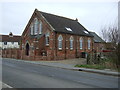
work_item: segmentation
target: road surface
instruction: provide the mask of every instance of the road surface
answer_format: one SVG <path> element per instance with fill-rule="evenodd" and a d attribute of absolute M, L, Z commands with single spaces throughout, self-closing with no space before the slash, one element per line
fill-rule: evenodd
<path fill-rule="evenodd" d="M 65 69 L 58 68 L 46 66 L 33 64 L 25 62 L 18 61 L 12 60 L 3 59 L 2 62 L 2 78 L 3 82 L 9 85 L 14 88 L 118 88 L 118 77 L 105 75 L 98 74 L 86 72 L 78 71 L 69 70 Z"/>

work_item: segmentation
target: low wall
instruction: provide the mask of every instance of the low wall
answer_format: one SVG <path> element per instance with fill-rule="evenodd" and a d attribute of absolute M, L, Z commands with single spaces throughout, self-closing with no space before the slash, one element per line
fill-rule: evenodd
<path fill-rule="evenodd" d="M 75 59 L 76 58 L 75 54 L 67 54 L 65 57 L 65 54 L 58 55 L 53 57 L 53 55 L 49 54 L 51 55 L 46 56 L 38 55 L 33 54 L 35 53 L 28 55 L 30 56 L 28 56 L 23 53 L 26 53 L 19 49 L 5 49 L 0 51 L 0 56 L 4 58 L 8 58 L 19 59 L 27 60 L 38 61 L 45 61 L 49 60 L 47 61 L 52 60 L 58 60 L 71 59 Z"/>
<path fill-rule="evenodd" d="M 46 60 L 50 60 L 50 58 L 46 56 L 29 56 L 23 55 L 22 50 L 18 49 L 5 49 L 0 51 L 0 56 L 4 58 L 9 58 L 18 59 L 31 60 L 37 61 L 41 61 L 44 60 L 42 61 Z"/>
<path fill-rule="evenodd" d="M 5 49 L 0 51 L 2 52 L 0 53 L 3 58 L 8 58 L 21 59 L 20 57 L 21 55 L 21 51 L 18 49 Z"/>

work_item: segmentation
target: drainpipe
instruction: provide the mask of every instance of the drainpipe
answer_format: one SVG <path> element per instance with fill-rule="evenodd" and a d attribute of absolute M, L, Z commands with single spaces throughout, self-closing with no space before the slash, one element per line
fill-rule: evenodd
<path fill-rule="evenodd" d="M 53 35 L 55 36 L 52 37 L 53 41 L 53 49 L 54 55 L 53 53 L 53 58 L 55 61 L 56 52 L 55 54 L 56 50 L 56 32 L 52 32 L 55 33 Z"/>
<path fill-rule="evenodd" d="M 84 41 L 85 46 L 84 44 L 85 48 L 84 46 L 85 57 L 86 59 L 86 53 L 87 55 L 86 51 L 87 47 L 87 43 L 86 38 L 88 37 L 85 37 L 85 43 Z"/>
<path fill-rule="evenodd" d="M 57 57 L 57 32 L 55 32 L 55 57 Z"/>
<path fill-rule="evenodd" d="M 75 40 L 76 46 L 75 44 L 76 48 L 76 54 L 75 52 L 76 56 L 77 59 L 77 35 L 76 37 L 76 42 Z"/>
<path fill-rule="evenodd" d="M 65 35 L 65 60 L 66 58 L 66 33 Z"/>

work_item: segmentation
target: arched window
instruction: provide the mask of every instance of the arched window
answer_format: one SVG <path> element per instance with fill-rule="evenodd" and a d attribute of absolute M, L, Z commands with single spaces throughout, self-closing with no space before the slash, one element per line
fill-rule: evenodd
<path fill-rule="evenodd" d="M 70 38 L 70 49 L 73 49 L 73 40 L 74 40 L 72 35 Z"/>
<path fill-rule="evenodd" d="M 46 45 L 49 45 L 49 35 L 50 37 L 49 32 L 47 32 L 45 38 L 46 36 Z"/>
<path fill-rule="evenodd" d="M 33 24 L 31 24 L 30 29 L 31 35 L 34 35 Z"/>
<path fill-rule="evenodd" d="M 83 49 L 83 38 L 81 37 L 79 41 L 80 43 L 80 49 Z"/>
<path fill-rule="evenodd" d="M 39 23 L 37 18 L 35 18 L 34 21 L 34 33 L 35 35 L 38 34 L 38 25 Z"/>
<path fill-rule="evenodd" d="M 27 42 L 26 47 L 26 55 L 29 56 L 29 44 Z"/>
<path fill-rule="evenodd" d="M 62 49 L 62 42 L 63 38 L 62 35 L 59 35 L 58 40 L 58 49 Z"/>
<path fill-rule="evenodd" d="M 42 22 L 40 20 L 39 25 L 39 34 L 42 34 Z"/>
<path fill-rule="evenodd" d="M 92 40 L 88 39 L 88 49 L 90 49 L 91 45 L 91 41 Z"/>

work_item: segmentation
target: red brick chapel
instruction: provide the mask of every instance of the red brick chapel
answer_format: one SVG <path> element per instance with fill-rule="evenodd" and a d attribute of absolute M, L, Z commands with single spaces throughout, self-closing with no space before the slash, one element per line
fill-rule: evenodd
<path fill-rule="evenodd" d="M 22 35 L 21 45 L 20 48 L 22 52 L 21 58 L 23 59 L 34 60 L 59 60 L 76 58 L 85 57 L 87 52 L 88 53 L 91 52 L 93 50 L 93 46 L 94 42 L 93 41 L 93 37 L 88 30 L 79 23 L 77 19 L 75 20 L 60 16 L 48 13 L 43 12 L 36 9 L 35 10 L 23 32 Z"/>

